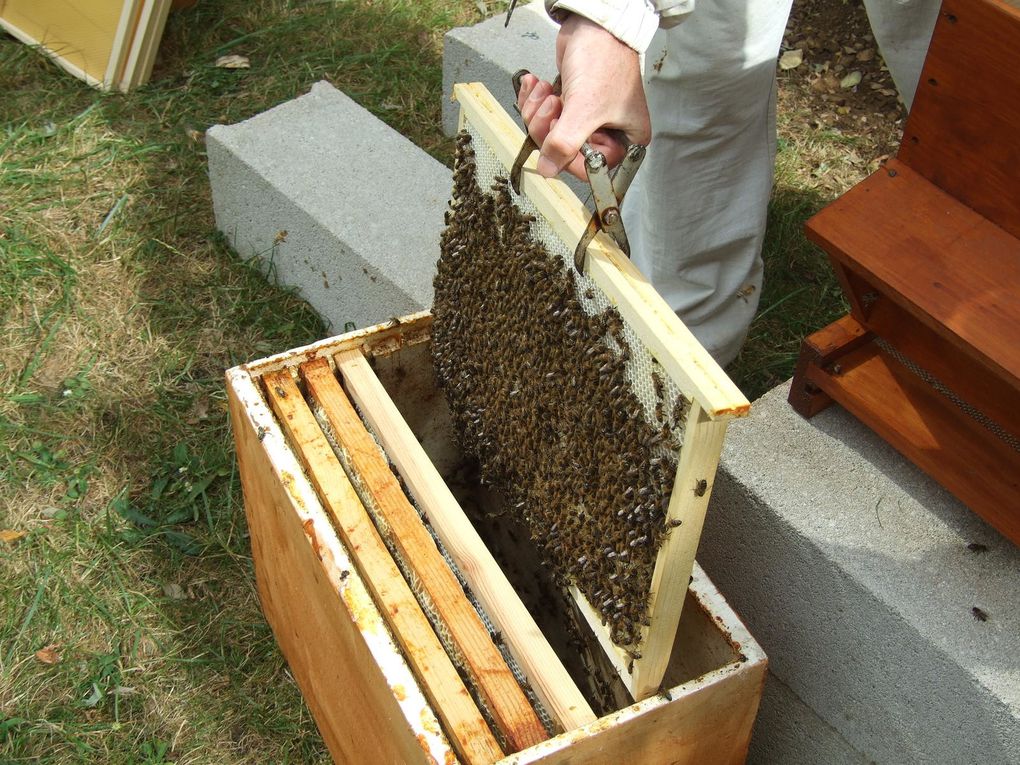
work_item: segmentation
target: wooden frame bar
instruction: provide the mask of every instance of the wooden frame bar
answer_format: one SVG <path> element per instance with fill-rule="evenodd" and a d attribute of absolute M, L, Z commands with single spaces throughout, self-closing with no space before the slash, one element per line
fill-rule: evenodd
<path fill-rule="evenodd" d="M 490 763 L 502 757 L 502 752 L 425 615 L 397 567 L 328 441 L 288 370 L 279 370 L 265 375 L 262 380 L 266 397 L 334 522 L 344 544 L 351 553 L 359 571 L 406 657 L 430 703 L 442 721 L 459 757 L 467 763 Z"/>
<path fill-rule="evenodd" d="M 566 731 L 595 721 L 594 714 L 463 511 L 359 350 L 348 350 L 335 354 L 334 359 L 346 389 L 379 439 L 416 501 L 486 611 L 501 632 L 504 640 L 539 698 L 559 725 Z"/>
<path fill-rule="evenodd" d="M 547 738 L 545 730 L 510 671 L 477 613 L 468 601 L 460 584 L 437 549 L 431 536 L 390 470 L 387 459 L 365 427 L 324 359 L 317 359 L 301 365 L 300 372 L 311 396 L 320 408 L 338 443 L 348 470 L 358 476 L 363 487 L 362 500 L 371 505 L 376 522 L 386 527 L 385 537 L 398 549 L 411 577 L 430 604 L 449 636 L 448 649 L 456 654 L 512 751 L 520 750 Z"/>

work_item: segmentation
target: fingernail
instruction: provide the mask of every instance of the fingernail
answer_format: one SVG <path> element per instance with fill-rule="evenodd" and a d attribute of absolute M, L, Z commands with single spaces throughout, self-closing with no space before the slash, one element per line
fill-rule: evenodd
<path fill-rule="evenodd" d="M 555 108 L 555 103 L 551 100 L 549 100 L 540 107 L 537 113 L 537 116 L 542 117 L 546 117 L 550 116 L 553 112 Z"/>
<path fill-rule="evenodd" d="M 551 160 L 544 156 L 540 156 L 536 168 L 539 174 L 547 178 L 555 177 L 558 173 L 558 168 Z"/>

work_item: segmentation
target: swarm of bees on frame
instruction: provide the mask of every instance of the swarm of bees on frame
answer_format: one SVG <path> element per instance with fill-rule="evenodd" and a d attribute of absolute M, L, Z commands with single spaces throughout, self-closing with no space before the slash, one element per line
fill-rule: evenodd
<path fill-rule="evenodd" d="M 631 353 L 620 314 L 613 307 L 593 315 L 583 309 L 574 272 L 531 236 L 532 219 L 514 204 L 506 179 L 498 177 L 489 194 L 480 189 L 470 134 L 458 135 L 453 193 L 436 274 L 432 352 L 438 379 L 448 401 L 463 450 L 478 459 L 482 481 L 500 490 L 509 512 L 519 515 L 560 584 L 577 585 L 608 626 L 614 642 L 636 654 L 642 627 L 648 624 L 648 596 L 658 548 L 676 522 L 666 520 L 686 402 L 680 397 L 670 403 L 661 374 L 651 372 L 656 401 L 654 412 L 648 412 L 635 394 L 626 370 Z"/>

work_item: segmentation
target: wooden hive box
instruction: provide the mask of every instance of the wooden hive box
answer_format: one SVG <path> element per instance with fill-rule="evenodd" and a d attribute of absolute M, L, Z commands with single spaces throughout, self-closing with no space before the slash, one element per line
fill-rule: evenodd
<path fill-rule="evenodd" d="M 431 315 L 422 313 L 242 365 L 227 371 L 227 386 L 258 586 L 263 609 L 330 751 L 336 762 L 364 763 L 497 762 L 510 763 L 743 763 L 764 682 L 767 658 L 696 563 L 660 690 L 635 703 L 616 677 L 615 703 L 601 717 L 592 712 L 586 679 L 565 667 L 573 650 L 564 637 L 565 613 L 540 613 L 549 598 L 527 594 L 517 551 L 487 547 L 440 476 L 453 475 L 460 460 L 442 395 L 437 391 L 429 353 Z M 346 390 L 385 449 L 386 456 L 495 625 L 494 642 L 506 644 L 550 718 L 552 731 L 533 744 L 496 750 L 474 745 L 489 734 L 452 724 L 448 707 L 461 696 L 429 676 L 428 634 L 410 633 L 396 599 L 392 563 L 369 538 L 365 507 L 319 434 L 307 432 L 305 409 L 313 372 Z M 609 675 L 619 670 L 608 661 Z"/>

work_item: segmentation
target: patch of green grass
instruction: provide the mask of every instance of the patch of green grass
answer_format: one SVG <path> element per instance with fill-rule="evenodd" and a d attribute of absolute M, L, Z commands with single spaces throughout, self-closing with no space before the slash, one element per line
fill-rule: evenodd
<path fill-rule="evenodd" d="M 0 37 L 0 343 L 0 528 L 25 534 L 0 548 L 0 762 L 164 763 L 326 762 L 327 754 L 258 607 L 222 380 L 223 370 L 238 363 L 315 340 L 324 335 L 322 323 L 301 299 L 269 284 L 253 264 L 240 263 L 214 229 L 202 134 L 211 124 L 237 122 L 306 92 L 314 82 L 325 78 L 442 160 L 450 153 L 440 129 L 441 36 L 449 27 L 478 20 L 478 7 L 468 0 L 309 2 L 201 0 L 193 10 L 171 15 L 151 84 L 131 94 L 98 94 L 23 45 Z M 227 52 L 250 57 L 249 70 L 220 70 L 213 62 Z"/>

